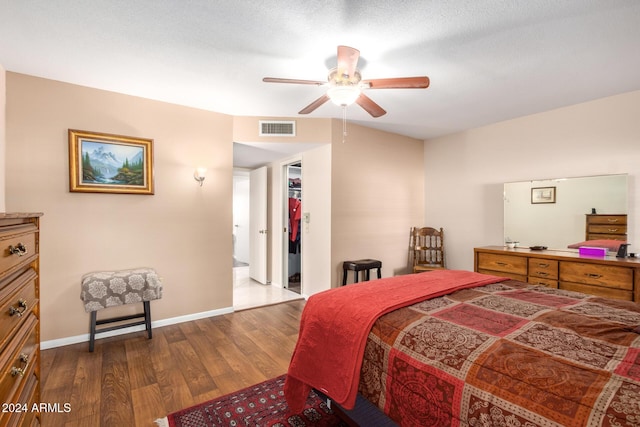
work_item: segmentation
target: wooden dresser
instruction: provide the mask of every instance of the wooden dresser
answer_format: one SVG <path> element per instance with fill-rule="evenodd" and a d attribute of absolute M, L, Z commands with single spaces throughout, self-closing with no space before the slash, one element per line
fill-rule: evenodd
<path fill-rule="evenodd" d="M 575 252 L 567 250 L 550 250 L 536 251 L 525 248 L 517 248 L 511 249 L 500 246 L 488 246 L 474 249 L 474 271 L 482 273 L 512 278 L 525 282 L 612 298 L 640 302 L 640 258 L 616 258 L 614 254 L 603 257 L 584 257 Z"/>
<path fill-rule="evenodd" d="M 626 241 L 627 237 L 627 215 L 625 214 L 608 215 L 604 214 L 586 214 L 585 240 L 599 240 L 603 239 L 608 240 L 619 240 Z"/>
<path fill-rule="evenodd" d="M 0 303 L 2 311 L 0 319 L 0 402 L 3 406 L 0 412 L 0 426 L 40 426 L 40 415 L 37 409 L 40 402 L 40 344 L 39 303 L 39 223 L 41 214 L 0 213 Z"/>

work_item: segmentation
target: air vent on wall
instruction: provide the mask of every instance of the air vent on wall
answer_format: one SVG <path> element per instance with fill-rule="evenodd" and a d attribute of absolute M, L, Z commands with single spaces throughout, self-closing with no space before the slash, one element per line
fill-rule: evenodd
<path fill-rule="evenodd" d="M 264 121 L 260 120 L 259 123 L 259 136 L 295 136 L 295 121 Z"/>

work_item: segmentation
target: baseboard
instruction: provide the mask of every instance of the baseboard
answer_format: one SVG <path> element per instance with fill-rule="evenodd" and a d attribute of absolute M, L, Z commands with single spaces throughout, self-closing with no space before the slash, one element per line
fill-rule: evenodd
<path fill-rule="evenodd" d="M 166 326 L 221 315 L 232 313 L 234 310 L 232 306 L 225 308 L 175 317 L 156 321 L 152 321 L 152 328 Z M 40 347 L 43 350 L 84 342 L 88 342 L 90 337 L 89 333 L 85 334 L 68 337 L 45 341 L 41 342 Z M 96 336 L 96 340 L 113 336 L 121 335 L 139 331 L 145 331 L 144 325 L 138 325 L 102 333 Z"/>

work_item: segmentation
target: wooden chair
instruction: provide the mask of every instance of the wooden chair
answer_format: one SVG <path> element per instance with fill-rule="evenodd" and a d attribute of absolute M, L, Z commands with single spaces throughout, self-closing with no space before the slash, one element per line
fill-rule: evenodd
<path fill-rule="evenodd" d="M 443 234 L 443 228 L 437 229 L 430 227 L 412 227 L 411 229 L 409 253 L 414 273 L 434 270 L 445 269 L 444 239 Z"/>

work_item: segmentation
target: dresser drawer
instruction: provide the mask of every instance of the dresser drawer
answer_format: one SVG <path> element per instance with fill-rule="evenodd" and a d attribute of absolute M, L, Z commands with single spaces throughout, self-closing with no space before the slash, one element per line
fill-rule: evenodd
<path fill-rule="evenodd" d="M 31 372 L 25 380 L 25 386 L 16 402 L 20 402 L 19 410 L 0 414 L 0 425 L 8 427 L 16 427 L 39 426 L 38 418 L 39 412 L 37 409 L 39 404 L 38 399 L 38 392 L 39 382 L 35 372 Z"/>
<path fill-rule="evenodd" d="M 499 272 L 511 273 L 517 275 L 527 276 L 527 257 L 487 253 L 478 253 L 477 266 L 479 270 L 489 270 Z"/>
<path fill-rule="evenodd" d="M 6 227 L 0 230 L 0 277 L 7 275 L 15 271 L 21 265 L 25 265 L 31 262 L 37 255 L 36 235 L 37 231 L 37 227 L 32 224 L 25 224 L 25 225 Z"/>
<path fill-rule="evenodd" d="M 560 280 L 563 282 L 572 282 L 582 284 L 591 285 L 614 289 L 618 289 L 628 291 L 633 291 L 633 269 L 622 267 L 574 262 L 560 262 Z"/>
<path fill-rule="evenodd" d="M 477 272 L 483 274 L 492 275 L 502 277 L 504 277 L 523 282 L 527 282 L 527 276 L 513 273 L 496 271 L 480 269 L 478 269 Z"/>
<path fill-rule="evenodd" d="M 587 224 L 591 225 L 594 224 L 619 225 L 627 225 L 627 215 L 620 214 L 622 215 L 587 215 Z"/>
<path fill-rule="evenodd" d="M 14 330 L 18 328 L 27 319 L 30 312 L 37 306 L 38 300 L 36 297 L 36 283 L 37 273 L 31 268 L 21 274 L 15 274 L 4 281 L 9 283 L 0 287 L 0 348 L 5 348 L 6 342 L 11 336 Z"/>
<path fill-rule="evenodd" d="M 628 301 L 633 301 L 633 292 L 631 291 L 600 286 L 594 286 L 592 285 L 559 281 L 559 288 L 561 289 L 594 295 L 605 298 L 610 298 Z"/>
<path fill-rule="evenodd" d="M 24 388 L 26 381 L 30 376 L 38 362 L 37 357 L 37 351 L 39 346 L 38 339 L 38 329 L 37 331 L 38 319 L 31 313 L 13 338 L 0 354 L 0 400 L 7 402 L 15 402 L 14 397 Z"/>
<path fill-rule="evenodd" d="M 536 277 L 546 279 L 558 279 L 558 266 L 559 262 L 557 260 L 553 260 L 533 258 L 529 258 L 528 263 L 528 273 L 529 277 Z"/>
<path fill-rule="evenodd" d="M 590 224 L 588 228 L 589 234 L 608 234 L 623 235 L 627 233 L 627 225 L 610 225 Z"/>
<path fill-rule="evenodd" d="M 588 233 L 586 237 L 586 240 L 619 240 L 623 242 L 627 240 L 627 238 L 626 234 L 622 235 L 614 234 L 596 234 Z"/>
<path fill-rule="evenodd" d="M 559 287 L 558 281 L 556 280 L 537 277 L 533 276 L 529 276 L 527 282 L 532 285 L 536 285 L 543 286 L 556 289 Z"/>

